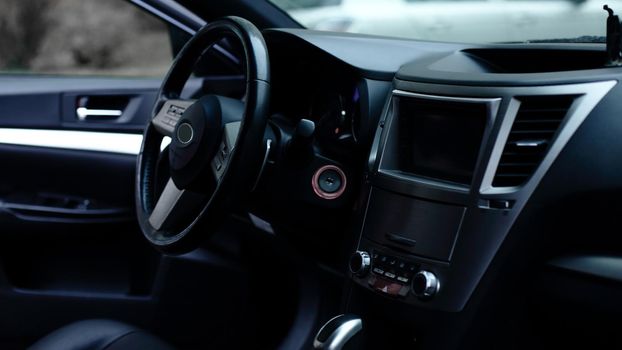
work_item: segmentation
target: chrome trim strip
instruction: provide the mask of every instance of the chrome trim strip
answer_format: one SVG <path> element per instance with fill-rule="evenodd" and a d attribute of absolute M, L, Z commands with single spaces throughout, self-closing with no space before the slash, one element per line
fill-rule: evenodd
<path fill-rule="evenodd" d="M 499 196 L 504 199 L 510 193 L 524 192 L 530 195 L 575 132 L 594 108 L 601 100 L 617 83 L 615 80 L 597 82 L 537 87 L 517 87 L 510 90 L 513 95 L 510 99 L 509 105 L 505 114 L 497 117 L 502 118 L 502 124 L 494 142 L 493 150 L 486 164 L 481 165 L 486 166 L 484 176 L 479 190 L 480 194 L 492 198 L 491 196 Z M 569 109 L 564 120 L 544 157 L 527 182 L 518 187 L 496 187 L 492 185 L 501 157 L 514 122 L 520 108 L 520 102 L 515 96 L 557 96 L 560 95 L 578 95 Z"/>
<path fill-rule="evenodd" d="M 91 151 L 138 155 L 142 142 L 142 135 L 138 134 L 109 133 L 103 132 L 58 130 L 24 129 L 0 128 L 0 144 L 6 144 L 26 146 Z"/>
<path fill-rule="evenodd" d="M 423 186 L 450 193 L 468 194 L 476 179 L 477 164 L 481 163 L 485 152 L 485 147 L 486 141 L 490 138 L 492 131 L 502 100 L 501 96 L 489 97 L 469 97 L 449 96 L 419 93 L 412 92 L 396 89 L 394 89 L 390 97 L 392 106 L 391 114 L 386 115 L 383 135 L 381 135 L 380 145 L 378 149 L 379 156 L 376 156 L 378 162 L 375 171 L 376 175 L 382 174 L 394 180 L 400 180 Z M 385 155 L 388 140 L 395 131 L 393 126 L 398 112 L 396 95 L 398 97 L 423 99 L 435 101 L 450 102 L 458 102 L 472 104 L 481 104 L 486 106 L 486 123 L 480 147 L 478 151 L 478 156 L 471 183 L 467 185 L 452 184 L 449 182 L 438 179 L 431 179 L 413 174 L 400 174 L 392 169 L 386 167 L 386 159 Z M 451 201 L 450 197 L 444 199 Z"/>
<path fill-rule="evenodd" d="M 427 94 L 418 93 L 412 92 L 396 89 L 392 91 L 393 96 L 412 97 L 437 101 L 461 102 L 468 103 L 490 103 L 492 104 L 500 102 L 501 98 L 477 97 L 469 97 L 447 96 Z"/>

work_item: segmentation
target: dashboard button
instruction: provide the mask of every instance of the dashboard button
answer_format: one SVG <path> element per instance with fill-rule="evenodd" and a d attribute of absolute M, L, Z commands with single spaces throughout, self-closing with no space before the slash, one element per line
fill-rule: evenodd
<path fill-rule="evenodd" d="M 340 197 L 344 193 L 346 186 L 346 182 L 347 182 L 345 174 L 339 167 L 332 165 L 327 165 L 318 169 L 313 176 L 312 181 L 312 187 L 316 195 L 324 199 L 332 200 Z"/>
<path fill-rule="evenodd" d="M 330 169 L 323 172 L 319 175 L 318 182 L 320 189 L 327 193 L 333 193 L 337 192 L 340 188 L 342 183 L 342 179 L 340 174 L 334 170 Z"/>

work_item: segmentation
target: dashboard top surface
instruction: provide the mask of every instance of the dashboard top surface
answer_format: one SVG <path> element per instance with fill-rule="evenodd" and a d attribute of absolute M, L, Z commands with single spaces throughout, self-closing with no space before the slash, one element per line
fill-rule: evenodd
<path fill-rule="evenodd" d="M 275 40 L 284 43 L 301 42 L 320 50 L 325 54 L 333 57 L 357 70 L 361 76 L 372 79 L 389 80 L 396 78 L 401 80 L 454 85 L 497 86 L 551 85 L 615 79 L 620 70 L 615 67 L 605 67 L 606 55 L 604 44 L 562 44 L 558 43 L 544 44 L 470 44 L 421 41 L 346 33 L 329 32 L 295 29 L 271 29 L 264 32 L 268 41 Z"/>

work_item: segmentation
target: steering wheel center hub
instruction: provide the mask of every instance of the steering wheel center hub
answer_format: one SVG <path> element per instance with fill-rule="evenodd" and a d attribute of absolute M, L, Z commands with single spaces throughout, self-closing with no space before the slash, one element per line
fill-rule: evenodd
<path fill-rule="evenodd" d="M 194 134 L 194 130 L 191 124 L 183 122 L 177 129 L 177 135 L 178 141 L 182 144 L 188 144 L 193 141 Z"/>
<path fill-rule="evenodd" d="M 169 148 L 169 160 L 172 179 L 179 188 L 188 188 L 193 186 L 201 176 L 209 164 L 209 160 L 215 155 L 220 141 L 221 131 L 223 127 L 219 100 L 216 96 L 208 95 L 198 100 L 186 110 L 176 126 L 172 142 Z"/>

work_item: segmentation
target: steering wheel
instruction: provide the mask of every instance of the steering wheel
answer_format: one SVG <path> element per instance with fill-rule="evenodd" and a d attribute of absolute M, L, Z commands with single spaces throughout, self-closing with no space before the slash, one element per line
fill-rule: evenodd
<path fill-rule="evenodd" d="M 249 193 L 258 176 L 264 156 L 263 142 L 267 119 L 270 88 L 269 58 L 266 45 L 261 33 L 250 21 L 237 17 L 226 17 L 205 26 L 188 41 L 177 56 L 162 83 L 154 107 L 151 119 L 145 129 L 140 153 L 137 160 L 135 200 L 139 225 L 146 239 L 159 250 L 171 253 L 180 253 L 196 248 L 205 236 L 215 231 L 227 213 L 244 195 Z M 243 62 L 246 78 L 246 92 L 242 100 L 216 95 L 206 95 L 196 100 L 180 99 L 181 92 L 192 72 L 195 64 L 205 52 L 225 37 L 239 40 L 244 52 Z M 160 151 L 164 135 L 172 138 L 167 152 Z M 168 166 L 161 165 L 168 157 Z"/>

